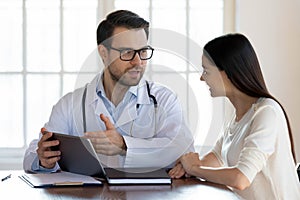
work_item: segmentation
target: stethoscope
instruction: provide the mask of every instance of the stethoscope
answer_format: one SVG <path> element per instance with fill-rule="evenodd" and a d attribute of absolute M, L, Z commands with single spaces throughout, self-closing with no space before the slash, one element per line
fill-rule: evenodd
<path fill-rule="evenodd" d="M 150 89 L 150 87 L 148 81 L 145 81 L 146 83 L 147 90 L 148 96 L 151 100 L 152 99 L 154 107 L 154 116 L 155 114 L 154 121 L 154 133 L 156 133 L 156 123 L 157 105 L 157 101 L 155 96 L 151 94 Z M 87 87 L 88 83 L 85 87 L 82 98 L 82 111 L 83 123 L 83 127 L 84 133 L 87 132 L 86 119 L 85 103 L 86 99 Z M 130 136 L 132 136 L 132 132 L 133 126 L 135 120 L 133 120 L 131 124 L 130 131 Z M 140 106 L 140 104 L 136 104 L 136 110 L 138 110 Z"/>

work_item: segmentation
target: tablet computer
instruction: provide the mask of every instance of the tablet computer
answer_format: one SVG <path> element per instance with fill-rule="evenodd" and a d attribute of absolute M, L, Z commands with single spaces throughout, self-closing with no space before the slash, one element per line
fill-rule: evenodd
<path fill-rule="evenodd" d="M 91 141 L 89 139 L 81 137 L 57 133 L 53 133 L 53 135 L 49 140 L 59 140 L 59 145 L 51 148 L 54 150 L 61 150 L 61 157 L 58 163 L 61 169 L 62 170 L 85 175 L 101 177 L 105 177 L 105 172 L 92 145 Z"/>

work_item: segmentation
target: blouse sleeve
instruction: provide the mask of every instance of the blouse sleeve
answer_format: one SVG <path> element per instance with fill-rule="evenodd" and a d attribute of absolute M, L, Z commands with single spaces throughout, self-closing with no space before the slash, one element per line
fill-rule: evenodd
<path fill-rule="evenodd" d="M 224 162 L 223 161 L 221 151 L 222 153 L 222 148 L 223 138 L 224 136 L 222 135 L 217 141 L 213 149 L 212 148 L 212 153 L 214 153 L 214 154 L 218 160 L 221 165 L 224 165 Z"/>
<path fill-rule="evenodd" d="M 279 121 L 279 111 L 269 105 L 261 107 L 257 110 L 252 119 L 250 126 L 249 135 L 245 138 L 244 143 L 237 166 L 238 169 L 247 177 L 250 182 L 252 182 L 257 173 L 263 169 L 266 164 L 267 160 L 271 154 L 275 151 L 275 146 L 277 135 L 277 127 L 281 122 L 281 124 L 284 122 Z"/>

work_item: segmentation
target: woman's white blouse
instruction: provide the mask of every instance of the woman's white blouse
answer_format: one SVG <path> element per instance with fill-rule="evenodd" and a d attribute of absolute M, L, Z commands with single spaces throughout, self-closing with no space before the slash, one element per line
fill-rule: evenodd
<path fill-rule="evenodd" d="M 224 166 L 233 167 L 237 167 L 248 179 L 251 183 L 250 187 L 242 191 L 234 190 L 241 198 L 248 199 L 256 199 L 271 200 L 280 199 L 293 200 L 300 199 L 300 185 L 297 176 L 296 169 L 291 152 L 291 148 L 286 120 L 283 112 L 279 104 L 274 100 L 267 98 L 260 98 L 257 103 L 252 106 L 239 122 L 235 122 L 235 115 L 225 129 L 225 133 L 217 142 L 213 150 L 214 153 Z"/>

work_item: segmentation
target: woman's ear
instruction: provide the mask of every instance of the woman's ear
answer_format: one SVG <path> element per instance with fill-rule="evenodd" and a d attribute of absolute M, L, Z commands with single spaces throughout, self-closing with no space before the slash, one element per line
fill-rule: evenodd
<path fill-rule="evenodd" d="M 98 45 L 98 52 L 100 56 L 101 57 L 104 64 L 107 62 L 108 58 L 108 52 L 107 48 L 103 45 L 99 44 L 101 45 Z"/>

